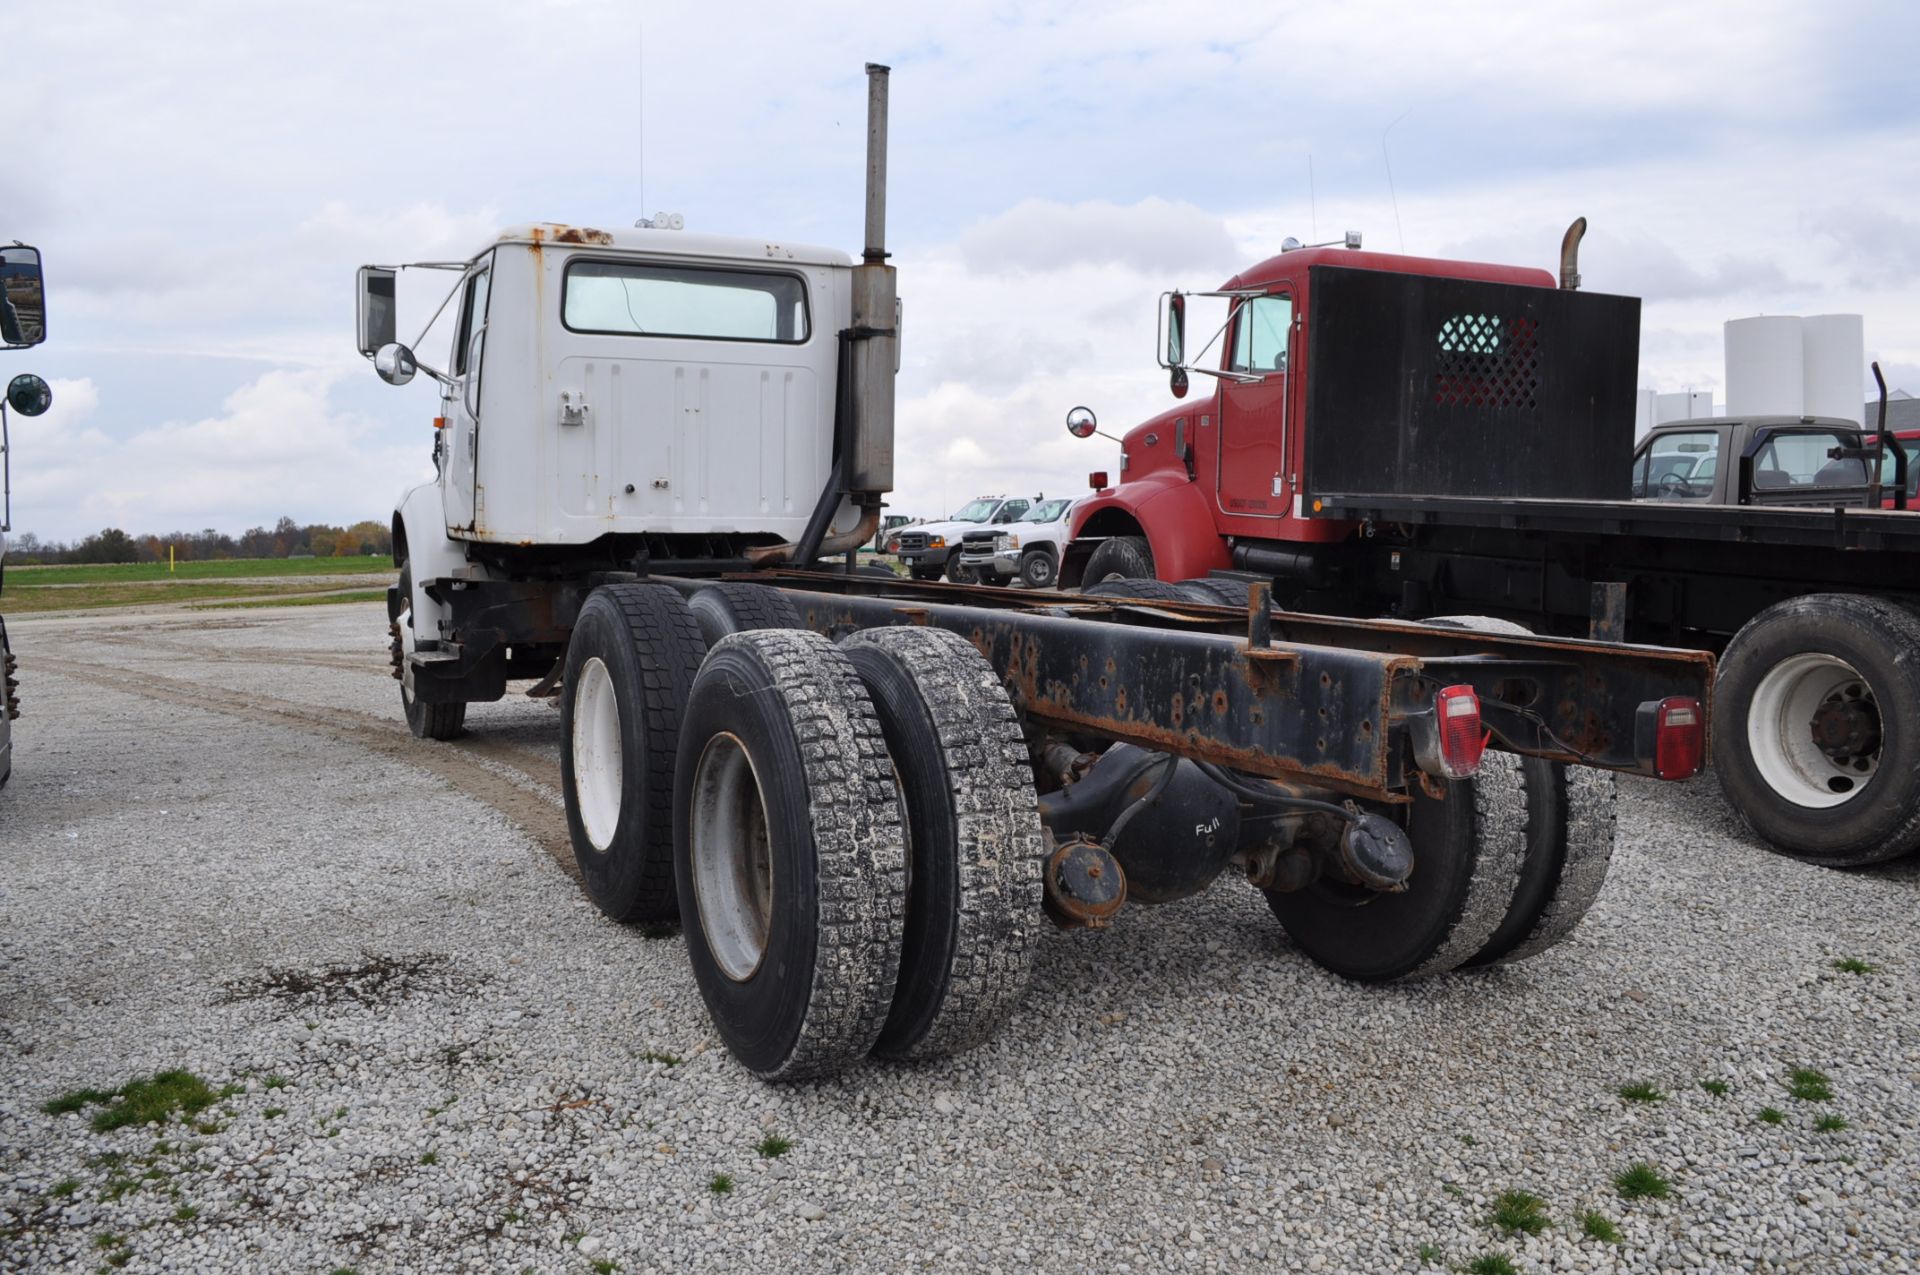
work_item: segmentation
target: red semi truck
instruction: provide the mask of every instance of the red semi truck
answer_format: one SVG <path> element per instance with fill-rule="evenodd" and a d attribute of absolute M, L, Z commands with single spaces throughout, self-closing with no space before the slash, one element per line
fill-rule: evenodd
<path fill-rule="evenodd" d="M 1247 269 L 1213 292 L 1164 294 L 1157 341 L 1179 402 L 1124 434 L 1119 474 L 1094 474 L 1060 569 L 1061 587 L 1195 605 L 1243 605 L 1250 583 L 1270 582 L 1276 604 L 1292 612 L 1416 619 L 1469 611 L 1507 619 L 1538 632 L 1701 648 L 1721 653 L 1715 696 L 1714 767 L 1734 809 L 1777 850 L 1838 867 L 1874 862 L 1920 849 L 1920 513 L 1860 509 L 1717 506 L 1629 499 L 1640 302 L 1578 290 L 1579 221 L 1563 241 L 1561 271 L 1405 256 L 1335 247 L 1295 248 Z M 1188 297 L 1223 299 L 1227 318 L 1196 357 L 1187 354 Z M 1092 412 L 1076 407 L 1067 425 L 1079 437 L 1097 432 Z M 1212 379 L 1212 393 L 1187 395 L 1198 375 Z"/>

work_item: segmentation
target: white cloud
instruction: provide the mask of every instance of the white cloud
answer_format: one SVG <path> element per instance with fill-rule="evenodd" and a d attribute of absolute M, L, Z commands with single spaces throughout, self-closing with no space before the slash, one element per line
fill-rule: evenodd
<path fill-rule="evenodd" d="M 403 485 L 430 476 L 424 440 L 403 446 L 381 422 L 333 406 L 328 395 L 340 374 L 315 370 L 280 370 L 266 373 L 231 393 L 217 415 L 136 428 L 129 436 L 113 437 L 101 425 L 127 407 L 103 399 L 90 381 L 56 381 L 52 410 L 14 428 L 14 525 L 48 539 L 69 539 L 110 525 L 140 533 L 213 527 L 231 531 L 271 523 L 284 513 L 303 521 L 341 522 L 381 516 Z"/>
<path fill-rule="evenodd" d="M 1082 265 L 1127 267 L 1139 272 L 1222 272 L 1235 266 L 1235 246 L 1223 220 L 1188 203 L 1150 198 L 1125 206 L 1098 200 L 1069 204 L 1040 199 L 1026 199 L 1005 212 L 967 230 L 960 238 L 961 255 L 969 269 L 982 273 L 1035 273 Z"/>

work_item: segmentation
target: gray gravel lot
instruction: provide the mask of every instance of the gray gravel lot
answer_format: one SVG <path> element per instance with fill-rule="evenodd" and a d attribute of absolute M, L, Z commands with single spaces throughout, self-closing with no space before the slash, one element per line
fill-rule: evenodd
<path fill-rule="evenodd" d="M 970 1055 L 937 1065 L 876 1065 L 834 1082 L 776 1089 L 747 1077 L 711 1034 L 678 939 L 604 921 L 571 880 L 557 795 L 558 714 L 524 698 L 472 709 L 470 739 L 441 746 L 408 739 L 386 668 L 383 608 L 358 604 L 235 614 L 21 619 L 9 626 L 23 662 L 16 772 L 0 807 L 0 1269 L 511 1271 L 1291 1270 L 1376 1272 L 1451 1269 L 1499 1252 L 1519 1270 L 1905 1271 L 1920 1268 L 1920 987 L 1914 944 L 1920 861 L 1846 875 L 1774 858 L 1742 840 L 1712 784 L 1624 784 L 1616 867 L 1597 907 L 1570 943 L 1518 967 L 1381 990 L 1341 983 L 1292 952 L 1255 892 L 1226 880 L 1196 901 L 1130 912 L 1108 933 L 1047 934 L 1032 991 L 1008 1032 Z M 48 1100 L 175 1068 L 234 1089 L 189 1122 L 95 1132 L 97 1105 L 51 1116 Z M 1507 1236 L 1489 1222 L 1495 1195 L 1516 1188 L 1544 1198 L 1550 1227 Z M 1672 1182 L 1666 1200 L 1622 1200 L 1612 1178 L 1640 1160 Z M 1794 1067 L 1830 1076 L 1830 1100 L 1790 1097 Z M 1583 1210 L 1613 1221 L 1618 1244 L 1582 1235 Z M 1650 1083 L 1664 1099 L 1629 1103 L 1619 1087 Z M 778 1158 L 756 1150 L 770 1133 L 792 1141 Z"/>

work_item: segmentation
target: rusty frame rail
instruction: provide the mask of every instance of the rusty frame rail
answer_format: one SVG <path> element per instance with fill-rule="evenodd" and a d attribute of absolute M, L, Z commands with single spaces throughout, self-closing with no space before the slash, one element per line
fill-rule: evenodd
<path fill-rule="evenodd" d="M 1496 745 L 1521 753 L 1650 776 L 1653 760 L 1636 753 L 1635 719 L 1641 704 L 1678 694 L 1708 702 L 1713 662 L 1705 653 L 1279 613 L 1249 615 L 1232 608 L 1043 594 L 782 573 L 750 577 L 786 590 L 808 626 L 830 636 L 886 625 L 928 624 L 958 632 L 986 654 L 1024 714 L 1057 728 L 1134 743 L 1271 777 L 1297 779 L 1375 799 L 1402 797 L 1415 777 L 1404 733 L 1406 718 L 1427 708 L 1440 685 L 1474 685 Z"/>

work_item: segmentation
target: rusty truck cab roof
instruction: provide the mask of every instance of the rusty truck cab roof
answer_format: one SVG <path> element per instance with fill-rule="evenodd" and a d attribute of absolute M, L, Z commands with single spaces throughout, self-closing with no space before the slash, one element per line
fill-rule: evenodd
<path fill-rule="evenodd" d="M 762 239 L 690 233 L 684 231 L 636 227 L 611 230 L 554 223 L 532 223 L 506 227 L 481 252 L 494 246 L 517 244 L 597 249 L 657 256 L 661 255 L 762 264 L 790 264 L 851 267 L 852 257 L 839 249 Z"/>

